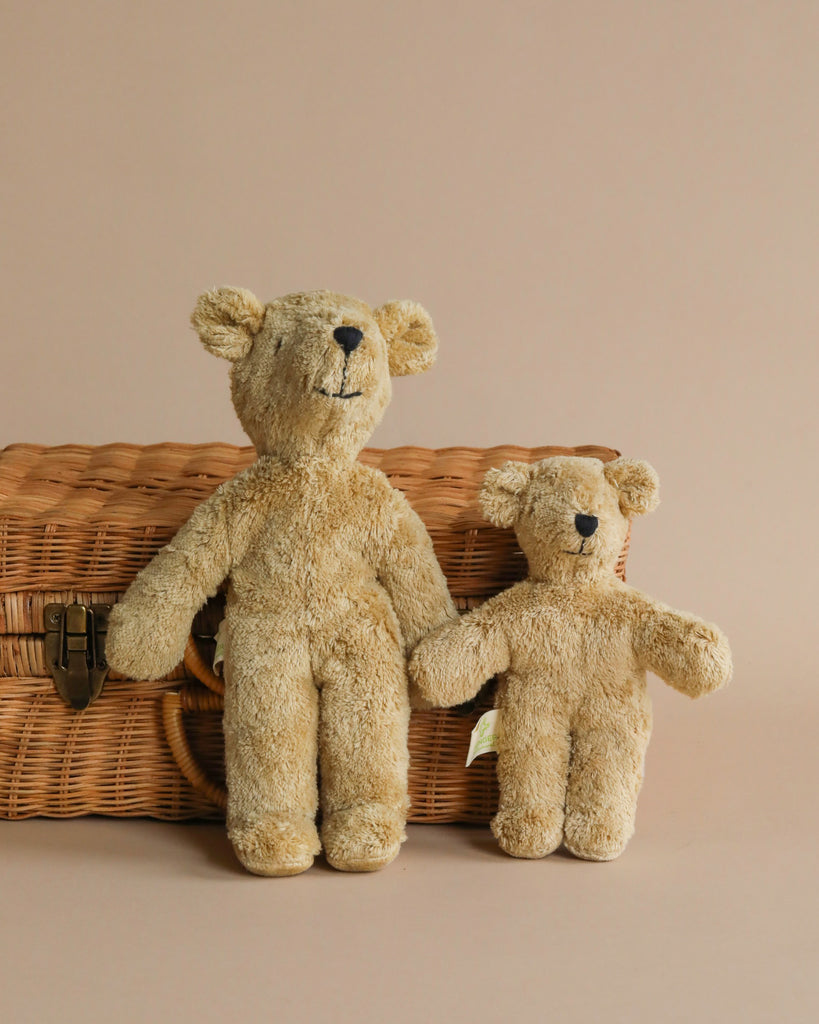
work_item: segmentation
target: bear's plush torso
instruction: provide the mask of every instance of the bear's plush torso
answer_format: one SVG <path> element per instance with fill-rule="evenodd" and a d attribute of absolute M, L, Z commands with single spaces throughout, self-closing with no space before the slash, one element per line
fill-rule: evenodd
<path fill-rule="evenodd" d="M 492 600 L 509 643 L 510 667 L 501 679 L 498 694 L 499 706 L 508 701 L 559 701 L 572 718 L 604 693 L 612 699 L 647 702 L 645 671 L 638 663 L 633 644 L 633 618 L 636 592 L 613 576 L 610 581 L 587 589 L 555 586 L 532 580 L 523 581 Z"/>
<path fill-rule="evenodd" d="M 234 481 L 236 514 L 229 529 L 233 562 L 229 580 L 228 615 L 266 616 L 281 626 L 282 619 L 295 619 L 304 633 L 314 630 L 343 630 L 345 619 L 363 605 L 378 604 L 380 615 L 392 615 L 391 599 L 378 582 L 378 563 L 389 541 L 393 521 L 384 511 L 404 499 L 392 489 L 384 473 L 356 462 L 342 467 L 313 461 L 289 466 L 267 456 Z"/>
<path fill-rule="evenodd" d="M 509 668 L 499 678 L 495 702 L 507 722 L 510 715 L 527 723 L 532 715 L 547 715 L 570 734 L 586 729 L 603 708 L 643 732 L 651 731 L 651 707 L 644 668 L 639 664 L 633 644 L 633 619 L 636 591 L 614 578 L 587 591 L 525 580 L 493 599 L 490 614 L 497 617 L 509 645 Z"/>

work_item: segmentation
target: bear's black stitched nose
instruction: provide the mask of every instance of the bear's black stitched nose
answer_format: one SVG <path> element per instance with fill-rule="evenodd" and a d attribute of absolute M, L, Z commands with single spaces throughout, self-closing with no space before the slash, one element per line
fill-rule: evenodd
<path fill-rule="evenodd" d="M 363 332 L 357 328 L 350 326 L 339 326 L 334 330 L 333 335 L 338 344 L 341 346 L 346 356 L 349 356 L 359 345 L 363 337 Z"/>
<path fill-rule="evenodd" d="M 594 534 L 598 526 L 598 518 L 594 516 L 581 514 L 576 514 L 575 519 L 575 525 L 578 532 L 582 537 L 587 538 Z"/>

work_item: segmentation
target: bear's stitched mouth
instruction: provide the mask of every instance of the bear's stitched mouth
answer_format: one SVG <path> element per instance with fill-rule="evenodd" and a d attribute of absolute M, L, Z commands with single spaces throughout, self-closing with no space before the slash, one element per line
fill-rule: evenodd
<path fill-rule="evenodd" d="M 586 541 L 586 537 L 581 540 L 581 545 L 580 549 L 576 551 L 571 551 L 563 548 L 563 553 L 579 556 L 589 557 L 593 552 L 588 552 L 584 551 Z"/>
<path fill-rule="evenodd" d="M 343 393 L 342 392 L 332 393 L 323 388 L 315 388 L 316 391 L 327 397 L 343 399 L 347 399 L 361 396 L 362 392 L 360 391 Z"/>
<path fill-rule="evenodd" d="M 344 391 L 347 376 L 348 362 L 348 356 L 345 356 L 344 366 L 343 364 L 341 383 L 339 392 L 333 393 L 321 387 L 316 387 L 315 390 L 327 397 L 343 399 L 358 397 L 362 395 L 362 391 L 348 392 Z"/>

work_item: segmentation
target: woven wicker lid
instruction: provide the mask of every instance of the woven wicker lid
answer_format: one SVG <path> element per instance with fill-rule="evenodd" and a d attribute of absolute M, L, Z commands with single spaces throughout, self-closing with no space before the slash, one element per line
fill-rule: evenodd
<path fill-rule="evenodd" d="M 161 444 L 152 445 L 112 444 L 102 446 L 13 444 L 0 452 L 0 593 L 70 590 L 120 592 L 219 484 L 248 466 L 255 458 L 254 448 L 220 444 Z M 578 455 L 610 460 L 620 453 L 600 446 L 529 448 L 507 445 L 483 449 L 470 447 L 365 449 L 360 461 L 385 471 L 394 486 L 404 492 L 427 526 L 454 597 L 481 599 L 519 579 L 526 566 L 512 532 L 497 530 L 481 518 L 476 499 L 485 471 L 510 459 L 531 462 L 555 455 Z"/>

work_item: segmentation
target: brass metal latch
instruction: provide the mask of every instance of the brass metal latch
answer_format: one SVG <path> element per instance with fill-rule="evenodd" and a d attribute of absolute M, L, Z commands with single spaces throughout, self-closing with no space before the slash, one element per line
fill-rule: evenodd
<path fill-rule="evenodd" d="M 44 608 L 46 657 L 52 673 L 56 689 L 60 696 L 76 710 L 83 710 L 99 696 L 109 667 L 105 658 L 105 639 L 111 606 L 107 604 L 90 605 L 68 604 L 48 604 Z"/>

